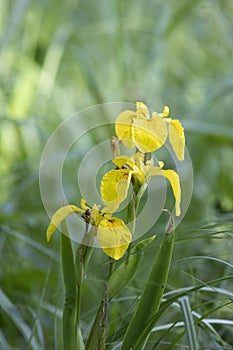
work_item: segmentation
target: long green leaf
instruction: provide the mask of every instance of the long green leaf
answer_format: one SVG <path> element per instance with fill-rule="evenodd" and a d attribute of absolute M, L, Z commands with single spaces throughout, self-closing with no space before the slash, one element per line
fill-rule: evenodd
<path fill-rule="evenodd" d="M 116 295 L 120 293 L 130 280 L 132 278 L 136 271 L 142 260 L 142 256 L 143 256 L 141 252 L 134 252 L 132 250 L 127 260 L 122 263 L 119 267 L 119 268 L 114 271 L 109 280 L 108 286 L 109 288 L 109 300 L 113 299 Z"/>
<path fill-rule="evenodd" d="M 162 239 L 159 250 L 156 256 L 155 261 L 146 285 L 134 314 L 125 335 L 122 346 L 122 350 L 127 350 L 134 347 L 143 330 L 145 325 L 158 310 L 160 306 L 163 293 L 165 289 L 166 284 L 170 267 L 174 244 L 174 231 L 164 234 Z M 139 350 L 141 346 L 141 343 L 136 346 Z"/>

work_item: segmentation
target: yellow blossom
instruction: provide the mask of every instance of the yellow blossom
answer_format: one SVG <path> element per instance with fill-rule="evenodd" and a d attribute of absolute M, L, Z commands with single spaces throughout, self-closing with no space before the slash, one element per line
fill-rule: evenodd
<path fill-rule="evenodd" d="M 108 211 L 101 210 L 95 203 L 92 208 L 91 208 L 86 205 L 86 202 L 83 198 L 81 201 L 81 208 L 74 205 L 70 205 L 64 206 L 57 210 L 52 217 L 46 233 L 47 241 L 51 241 L 50 240 L 53 234 L 63 220 L 69 215 L 73 213 L 80 214 L 85 221 L 96 227 L 97 237 L 100 245 L 103 250 L 107 255 L 116 260 L 120 259 L 124 254 L 128 247 L 132 239 L 130 231 L 123 221 L 118 218 L 112 217 L 112 214 Z"/>
<path fill-rule="evenodd" d="M 151 118 L 147 106 L 141 102 L 136 102 L 136 111 L 127 110 L 120 113 L 116 120 L 115 125 L 116 134 L 126 147 L 132 148 L 136 146 L 140 152 L 144 153 L 148 152 L 152 152 L 160 148 L 166 141 L 168 134 L 169 136 L 169 140 L 178 159 L 183 161 L 184 157 L 185 138 L 183 128 L 179 120 L 173 120 L 167 117 L 169 114 L 169 107 L 165 106 L 162 113 L 153 112 Z"/>
<path fill-rule="evenodd" d="M 112 160 L 113 162 L 119 169 L 111 170 L 103 176 L 101 183 L 101 196 L 106 206 L 116 211 L 119 206 L 127 197 L 131 180 L 134 180 L 134 187 L 136 185 L 138 190 L 151 176 L 162 176 L 168 179 L 171 185 L 175 199 L 175 210 L 176 216 L 180 216 L 180 211 L 181 193 L 179 177 L 177 173 L 173 170 L 163 170 L 164 162 L 159 162 L 158 166 L 153 166 L 153 162 L 150 160 L 144 164 L 144 154 L 138 152 L 130 156 L 123 155 Z"/>

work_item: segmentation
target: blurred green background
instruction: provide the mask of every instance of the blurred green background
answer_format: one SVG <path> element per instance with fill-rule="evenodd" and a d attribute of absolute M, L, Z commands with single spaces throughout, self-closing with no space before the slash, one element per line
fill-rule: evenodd
<path fill-rule="evenodd" d="M 64 292 L 60 271 L 59 234 L 49 246 L 45 240 L 45 233 L 49 220 L 41 202 L 38 178 L 40 159 L 47 140 L 55 128 L 73 113 L 90 106 L 111 101 L 129 102 L 144 101 L 149 107 L 160 111 L 165 104 L 170 106 L 171 116 L 179 118 L 185 127 L 187 143 L 194 169 L 194 184 L 193 197 L 188 213 L 177 231 L 175 254 L 167 290 L 194 286 L 200 283 L 208 287 L 208 281 L 229 275 L 225 281 L 218 283 L 212 291 L 193 293 L 190 297 L 191 308 L 201 315 L 212 308 L 211 316 L 223 320 L 215 326 L 216 334 L 200 329 L 198 335 L 201 349 L 230 349 L 233 344 L 233 325 L 223 321 L 232 319 L 232 304 L 224 306 L 232 297 L 232 278 L 233 166 L 233 67 L 232 63 L 233 45 L 233 4 L 232 0 L 180 1 L 116 1 L 54 1 L 9 0 L 0 2 L 0 245 L 0 349 L 61 349 L 60 329 L 61 313 Z M 140 292 L 159 243 L 155 243 L 147 248 L 143 264 L 131 284 L 111 307 L 109 321 L 108 348 L 112 349 L 119 343 L 134 306 L 133 302 Z M 83 302 L 82 313 L 84 336 L 88 333 L 101 293 L 107 259 L 99 250 L 94 256 L 86 283 L 86 298 Z M 152 335 L 148 349 L 167 349 L 169 344 L 181 330 L 176 327 L 168 332 L 158 331 L 161 341 L 157 344 L 158 337 Z M 171 310 L 160 322 L 164 324 L 181 320 L 180 310 Z M 184 336 L 174 348 L 180 349 L 188 345 Z M 76 159 L 78 165 L 85 153 L 84 149 Z M 157 229 L 157 233 L 161 232 L 163 225 L 162 220 Z M 74 174 L 70 171 L 71 185 Z M 69 177 L 66 181 L 69 188 Z"/>

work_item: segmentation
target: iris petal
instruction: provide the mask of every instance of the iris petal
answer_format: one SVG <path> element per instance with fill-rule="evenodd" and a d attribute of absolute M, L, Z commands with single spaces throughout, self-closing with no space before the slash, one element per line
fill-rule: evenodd
<path fill-rule="evenodd" d="M 172 120 L 169 124 L 169 140 L 173 148 L 176 155 L 179 160 L 184 160 L 184 155 L 185 141 L 184 130 L 179 120 Z"/>
<path fill-rule="evenodd" d="M 118 170 L 112 170 L 105 174 L 102 179 L 100 188 L 101 196 L 105 204 L 111 212 L 114 212 L 125 199 L 126 199 L 131 178 L 132 174 L 132 172 L 128 169 L 120 169 Z"/>
<path fill-rule="evenodd" d="M 115 130 L 117 135 L 119 139 L 121 139 L 124 145 L 129 148 L 134 148 L 134 144 L 132 138 L 132 122 L 134 117 L 136 117 L 136 113 L 132 111 L 128 110 L 126 110 L 119 114 L 119 115 L 116 120 L 115 125 Z"/>
<path fill-rule="evenodd" d="M 118 260 L 123 256 L 129 245 L 132 239 L 132 236 L 130 231 L 123 221 L 118 218 L 112 217 L 109 219 L 105 219 L 101 220 L 97 230 L 97 237 L 100 245 L 104 252 L 113 259 Z"/>
<path fill-rule="evenodd" d="M 153 113 L 152 119 L 143 119 L 135 118 L 133 121 L 132 134 L 135 145 L 142 153 L 152 152 L 161 147 L 165 143 L 167 136 L 167 129 L 165 121 L 159 116 L 155 113 Z"/>
<path fill-rule="evenodd" d="M 148 177 L 155 176 L 163 176 L 168 179 L 171 185 L 175 199 L 175 210 L 176 216 L 179 216 L 180 214 L 181 193 L 181 192 L 179 176 L 174 170 L 164 170 L 158 167 L 153 167 L 149 170 Z"/>
<path fill-rule="evenodd" d="M 171 185 L 175 199 L 175 210 L 176 216 L 178 216 L 180 215 L 180 211 L 181 193 L 179 175 L 173 170 L 162 170 L 163 176 L 167 178 L 169 181 Z"/>
<path fill-rule="evenodd" d="M 69 215 L 73 213 L 76 213 L 81 214 L 85 211 L 79 208 L 74 205 L 68 205 L 63 207 L 62 207 L 56 211 L 54 215 L 52 216 L 51 221 L 48 227 L 46 235 L 48 243 L 50 241 L 51 237 L 61 222 Z"/>

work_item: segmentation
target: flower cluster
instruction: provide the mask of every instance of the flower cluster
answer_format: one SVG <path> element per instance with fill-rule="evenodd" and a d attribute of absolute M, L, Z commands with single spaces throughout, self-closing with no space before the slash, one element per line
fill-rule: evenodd
<path fill-rule="evenodd" d="M 104 252 L 110 257 L 116 260 L 120 259 L 124 254 L 132 240 L 132 234 L 129 229 L 121 219 L 113 216 L 113 214 L 119 207 L 122 202 L 128 197 L 130 184 L 132 184 L 134 196 L 142 195 L 149 181 L 152 176 L 163 176 L 170 182 L 173 192 L 175 200 L 175 212 L 176 216 L 180 216 L 180 210 L 181 194 L 179 176 L 174 170 L 163 170 L 164 165 L 161 161 L 155 166 L 149 154 L 163 146 L 168 136 L 174 152 L 179 160 L 184 160 L 184 154 L 185 140 L 183 127 L 179 121 L 168 118 L 169 113 L 169 109 L 166 105 L 162 113 L 153 112 L 151 117 L 146 105 L 141 102 L 136 102 L 136 111 L 127 110 L 120 113 L 115 122 L 115 129 L 118 139 L 121 140 L 124 146 L 130 148 L 136 148 L 136 152 L 130 156 L 124 155 L 118 155 L 112 161 L 116 168 L 109 171 L 102 177 L 100 191 L 103 202 L 105 206 L 101 209 L 95 203 L 91 209 L 83 198 L 81 201 L 81 208 L 74 205 L 68 205 L 61 208 L 54 214 L 47 230 L 47 240 L 49 241 L 52 235 L 61 222 L 72 213 L 80 214 L 86 223 L 92 225 L 95 229 L 96 235 L 99 243 Z"/>

